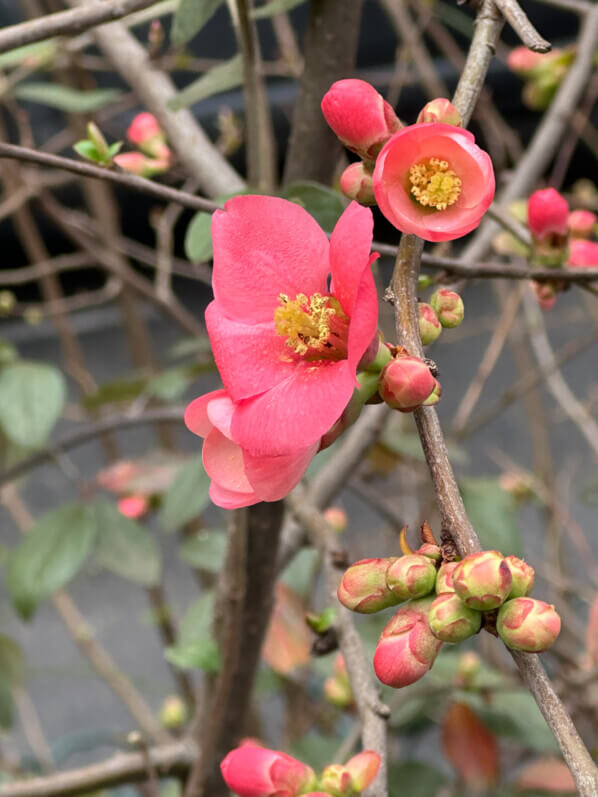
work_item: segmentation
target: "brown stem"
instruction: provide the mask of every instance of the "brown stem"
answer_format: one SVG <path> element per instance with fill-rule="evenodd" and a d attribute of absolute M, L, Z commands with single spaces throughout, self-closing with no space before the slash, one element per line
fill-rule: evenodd
<path fill-rule="evenodd" d="M 531 23 L 529 19 L 516 0 L 494 0 L 494 1 L 506 19 L 525 45 L 534 52 L 545 53 L 551 51 L 551 44 L 541 36 Z"/>

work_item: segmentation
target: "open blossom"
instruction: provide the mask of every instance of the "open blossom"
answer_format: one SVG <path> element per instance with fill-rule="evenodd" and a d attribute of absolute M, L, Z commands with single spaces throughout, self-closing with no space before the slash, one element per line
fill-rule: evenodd
<path fill-rule="evenodd" d="M 199 397 L 189 404 L 185 413 L 185 422 L 190 431 L 204 438 L 202 453 L 204 468 L 212 480 L 210 487 L 210 497 L 215 504 L 223 508 L 231 509 L 249 506 L 261 501 L 275 501 L 287 495 L 303 476 L 319 446 L 318 442 L 287 455 L 270 457 L 252 455 L 238 444 L 231 435 L 231 426 L 235 411 L 235 405 L 224 390 L 217 390 Z"/>
<path fill-rule="evenodd" d="M 567 265 L 571 268 L 598 268 L 598 243 L 581 239 L 575 239 L 570 242 L 569 253 L 569 257 Z"/>
<path fill-rule="evenodd" d="M 292 455 L 317 443 L 342 415 L 356 387 L 356 368 L 377 332 L 377 297 L 370 265 L 377 255 L 370 256 L 373 222 L 371 211 L 352 202 L 338 221 L 330 240 L 310 215 L 298 205 L 279 198 L 264 196 L 238 196 L 226 202 L 225 210 L 214 213 L 212 224 L 214 255 L 213 283 L 214 299 L 206 310 L 206 322 L 215 360 L 227 393 L 234 405 L 228 432 L 232 441 L 256 458 Z"/>
<path fill-rule="evenodd" d="M 222 775 L 228 787 L 240 797 L 269 797 L 274 794 L 278 797 L 295 797 L 316 785 L 315 773 L 310 767 L 282 752 L 270 750 L 251 743 L 247 743 L 229 752 L 220 765 Z"/>
<path fill-rule="evenodd" d="M 452 125 L 435 123 L 407 126 L 390 138 L 378 156 L 373 176 L 374 193 L 381 211 L 392 224 L 402 232 L 415 234 L 426 240 L 435 242 L 455 239 L 465 235 L 477 227 L 493 199 L 495 188 L 495 179 L 490 156 L 475 144 L 474 136 L 468 131 Z"/>

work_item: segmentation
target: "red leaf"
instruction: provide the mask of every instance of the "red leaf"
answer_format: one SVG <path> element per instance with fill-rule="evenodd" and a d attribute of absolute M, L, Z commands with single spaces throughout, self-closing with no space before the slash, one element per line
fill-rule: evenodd
<path fill-rule="evenodd" d="M 517 782 L 518 788 L 532 790 L 542 790 L 548 792 L 576 794 L 576 787 L 572 776 L 566 764 L 558 758 L 546 757 L 537 760 L 523 768 Z"/>
<path fill-rule="evenodd" d="M 442 735 L 443 748 L 446 757 L 469 788 L 476 791 L 482 791 L 496 783 L 499 772 L 499 750 L 495 737 L 466 703 L 455 702 L 449 708 L 443 722 Z"/>
<path fill-rule="evenodd" d="M 311 634 L 305 622 L 305 606 L 297 594 L 284 584 L 279 582 L 275 588 L 275 604 L 267 634 L 262 651 L 262 656 L 272 669 L 280 675 L 288 675 L 294 670 L 306 664 L 310 659 Z"/>

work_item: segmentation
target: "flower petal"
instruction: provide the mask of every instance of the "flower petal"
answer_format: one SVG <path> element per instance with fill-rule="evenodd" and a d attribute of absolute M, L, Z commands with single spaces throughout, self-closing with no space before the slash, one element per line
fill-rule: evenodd
<path fill-rule="evenodd" d="M 200 396 L 191 402 L 187 407 L 184 414 L 184 422 L 188 429 L 193 433 L 201 437 L 207 437 L 214 425 L 208 416 L 207 407 L 212 400 L 221 398 L 227 395 L 225 390 L 216 390 Z"/>
<path fill-rule="evenodd" d="M 246 476 L 242 450 L 239 445 L 226 437 L 214 427 L 204 442 L 202 453 L 203 463 L 206 471 L 212 480 L 229 491 L 240 493 L 253 494 L 253 489 Z"/>
<path fill-rule="evenodd" d="M 231 491 L 212 481 L 209 491 L 209 495 L 211 500 L 215 505 L 225 509 L 231 510 L 253 505 L 262 501 L 253 493 L 239 493 Z"/>
<path fill-rule="evenodd" d="M 248 478 L 256 493 L 263 501 L 272 501 L 284 498 L 296 485 L 300 481 L 316 453 L 319 447 L 319 441 L 308 448 L 292 454 L 272 457 L 254 456 L 245 451 L 243 453 L 245 468 Z"/>
<path fill-rule="evenodd" d="M 214 296 L 227 316 L 248 323 L 271 322 L 280 292 L 293 297 L 300 293 L 326 292 L 326 279 L 329 271 L 328 256 L 329 245 L 326 235 L 313 218 L 297 204 L 275 197 L 249 195 L 236 197 L 225 203 L 225 211 L 215 211 L 212 222 L 212 236 L 214 252 L 213 286 Z"/>
<path fill-rule="evenodd" d="M 374 279 L 371 270 L 371 264 L 379 255 L 375 252 L 370 258 L 367 269 L 363 273 L 357 291 L 353 311 L 350 322 L 348 342 L 348 364 L 354 374 L 358 364 L 377 332 L 378 316 L 378 298 Z"/>
<path fill-rule="evenodd" d="M 358 290 L 364 271 L 371 266 L 370 252 L 373 234 L 373 212 L 368 208 L 360 206 L 357 202 L 351 202 L 338 221 L 331 236 L 330 243 L 330 264 L 334 294 L 340 303 L 345 313 L 351 318 Z"/>

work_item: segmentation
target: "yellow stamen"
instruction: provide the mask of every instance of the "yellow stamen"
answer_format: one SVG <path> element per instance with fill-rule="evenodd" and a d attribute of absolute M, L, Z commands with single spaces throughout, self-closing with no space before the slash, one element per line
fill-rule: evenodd
<path fill-rule="evenodd" d="M 462 181 L 449 166 L 449 162 L 434 158 L 414 164 L 409 171 L 410 192 L 419 204 L 439 210 L 443 210 L 452 205 L 457 201 L 461 192 Z"/>
<path fill-rule="evenodd" d="M 341 328 L 346 328 L 346 318 L 336 298 L 315 293 L 309 297 L 304 294 L 298 294 L 293 301 L 285 293 L 279 296 L 280 306 L 274 310 L 274 323 L 277 334 L 286 338 L 286 344 L 302 357 L 336 359 L 342 356 L 346 343 L 338 335 L 338 321 L 341 321 Z"/>

